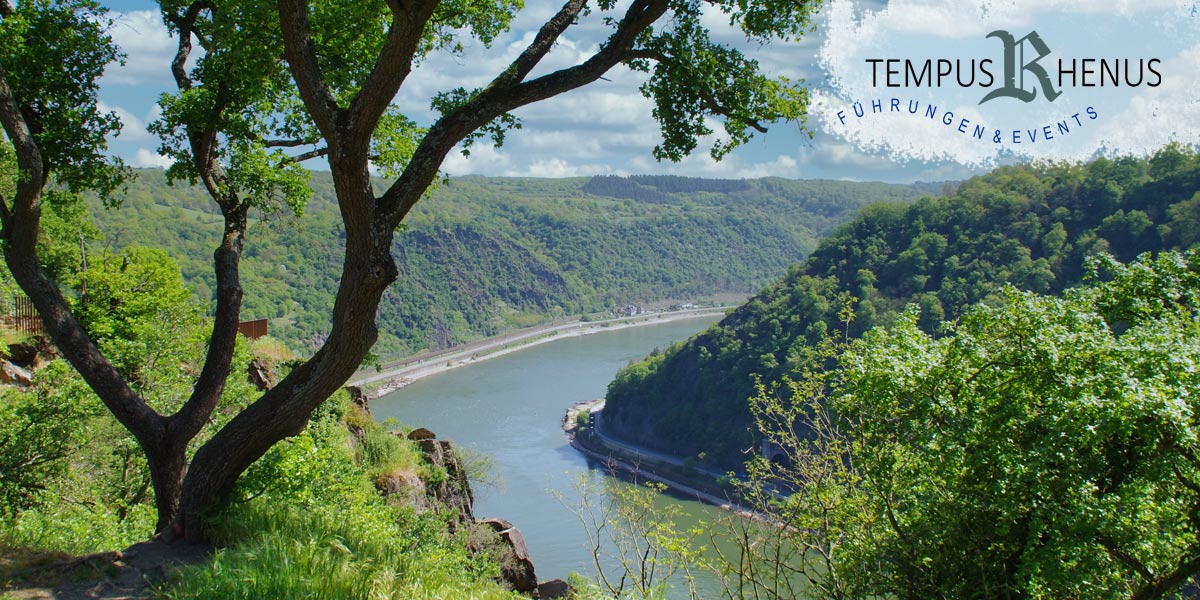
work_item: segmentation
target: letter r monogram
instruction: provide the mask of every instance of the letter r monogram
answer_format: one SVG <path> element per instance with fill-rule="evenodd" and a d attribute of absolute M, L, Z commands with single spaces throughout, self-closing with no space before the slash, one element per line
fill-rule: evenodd
<path fill-rule="evenodd" d="M 1006 30 L 995 30 L 985 37 L 990 38 L 999 38 L 1004 45 L 1004 87 L 996 89 L 985 95 L 979 104 L 1001 97 L 1013 97 L 1027 103 L 1033 101 L 1037 96 L 1036 86 L 1030 90 L 1025 89 L 1025 73 L 1029 72 L 1037 78 L 1048 101 L 1056 99 L 1061 93 L 1055 89 L 1048 74 L 1037 62 L 1050 54 L 1050 50 L 1035 30 L 1018 40 Z M 1025 41 L 1037 52 L 1037 57 L 1025 62 Z M 1017 69 L 1017 48 L 1021 49 L 1020 70 Z"/>

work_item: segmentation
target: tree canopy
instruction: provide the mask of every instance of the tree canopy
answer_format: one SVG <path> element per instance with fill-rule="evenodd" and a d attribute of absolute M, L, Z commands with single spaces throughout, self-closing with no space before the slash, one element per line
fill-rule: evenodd
<path fill-rule="evenodd" d="M 1091 282 L 1058 298 L 1006 288 L 996 306 L 975 305 L 938 337 L 921 330 L 917 306 L 910 307 L 892 327 L 878 327 L 843 348 L 832 371 L 818 361 L 791 384 L 774 389 L 765 385 L 751 402 L 757 426 L 788 460 L 758 461 L 753 469 L 758 505 L 787 524 L 789 543 L 813 552 L 792 554 L 793 564 L 814 582 L 806 595 L 821 598 L 1166 598 L 1200 569 L 1197 405 L 1200 332 L 1197 328 L 1200 251 L 1145 255 L 1127 266 L 1105 255 L 1091 262 Z M 774 498 L 769 489 L 792 491 L 786 499 Z"/>

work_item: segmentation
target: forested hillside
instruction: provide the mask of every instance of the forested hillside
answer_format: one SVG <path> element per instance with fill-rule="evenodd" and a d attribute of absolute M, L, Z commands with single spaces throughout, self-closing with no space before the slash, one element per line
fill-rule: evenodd
<path fill-rule="evenodd" d="M 915 186 L 773 179 L 727 181 L 674 177 L 607 177 L 557 180 L 467 177 L 449 179 L 416 207 L 393 249 L 402 275 L 384 296 L 379 319 L 381 335 L 374 351 L 384 357 L 444 346 L 565 316 L 608 311 L 619 307 L 726 294 L 751 294 L 809 253 L 817 242 L 863 206 L 880 201 L 910 202 L 922 194 Z M 260 218 L 251 228 L 243 265 L 244 319 L 270 318 L 271 332 L 304 352 L 326 335 L 344 241 L 328 173 L 313 173 L 314 194 L 300 217 L 283 212 Z M 206 301 L 212 294 L 211 256 L 221 222 L 200 188 L 168 184 L 162 171 L 139 170 L 117 210 L 104 210 L 97 198 L 92 208 L 109 252 L 133 244 L 165 248 L 177 261 L 197 297 Z"/>
<path fill-rule="evenodd" d="M 837 330 L 855 337 L 873 326 L 891 323 L 909 302 L 921 306 L 920 326 L 933 334 L 942 320 L 954 320 L 972 303 L 993 301 L 1005 284 L 1040 293 L 1057 293 L 1081 280 L 1087 256 L 1106 251 L 1124 262 L 1143 252 L 1190 248 L 1200 243 L 1200 159 L 1191 151 L 1171 145 L 1149 159 L 1098 160 L 1085 165 L 1009 166 L 966 182 L 952 197 L 927 198 L 910 205 L 880 204 L 869 207 L 822 242 L 809 259 L 701 335 L 622 370 L 609 386 L 604 420 L 614 432 L 648 446 L 731 468 L 741 464 L 754 441 L 747 401 L 755 392 L 755 376 L 769 383 L 791 372 L 815 343 Z M 844 308 L 852 306 L 855 318 L 847 324 Z"/>

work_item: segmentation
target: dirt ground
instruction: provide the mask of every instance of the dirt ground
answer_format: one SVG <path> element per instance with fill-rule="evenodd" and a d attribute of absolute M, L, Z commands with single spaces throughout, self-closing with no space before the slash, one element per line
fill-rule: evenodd
<path fill-rule="evenodd" d="M 0 593 L 0 600 L 92 600 L 96 599 L 115 600 L 151 598 L 153 586 L 164 580 L 174 567 L 204 561 L 213 550 L 206 546 L 178 544 L 174 545 L 146 542 L 137 544 L 124 550 L 77 557 L 54 555 L 32 555 L 15 550 L 4 550 L 0 556 L 0 579 L 5 584 Z"/>

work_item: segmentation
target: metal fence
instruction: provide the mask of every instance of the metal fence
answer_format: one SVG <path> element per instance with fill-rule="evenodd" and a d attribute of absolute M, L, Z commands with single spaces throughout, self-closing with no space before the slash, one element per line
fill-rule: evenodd
<path fill-rule="evenodd" d="M 4 302 L 0 320 L 6 328 L 26 336 L 32 336 L 45 335 L 45 329 L 41 318 L 31 300 L 24 295 L 14 294 L 8 302 Z"/>

